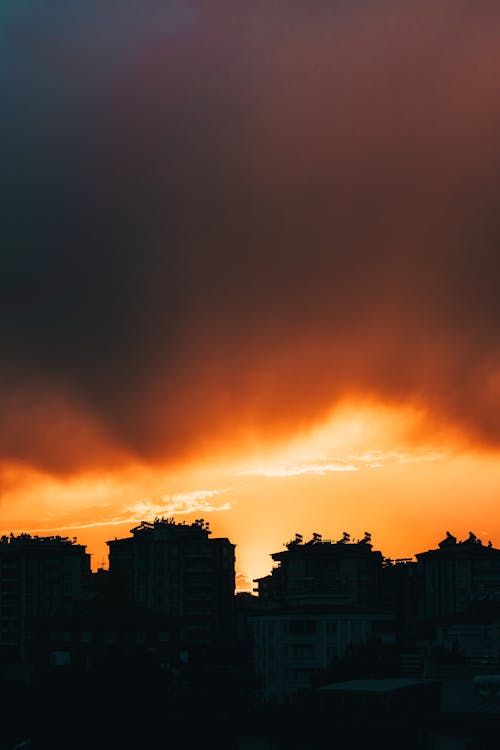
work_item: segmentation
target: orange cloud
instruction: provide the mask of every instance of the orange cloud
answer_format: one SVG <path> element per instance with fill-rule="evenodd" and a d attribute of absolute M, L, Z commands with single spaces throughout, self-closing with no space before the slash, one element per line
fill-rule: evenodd
<path fill-rule="evenodd" d="M 423 417 L 413 428 L 415 439 L 426 441 L 445 434 L 483 450 L 498 450 L 500 377 L 497 201 L 500 172 L 500 101 L 498 97 L 500 11 L 494 3 L 394 1 L 336 3 L 195 1 L 174 3 L 168 13 L 149 0 L 104 13 L 91 3 L 84 19 L 58 9 L 48 18 L 27 7 L 8 18 L 22 44 L 10 47 L 6 68 L 6 178 L 11 188 L 6 213 L 6 270 L 0 281 L 2 304 L 0 387 L 0 452 L 6 462 L 19 462 L 59 476 L 138 463 L 175 467 L 203 456 L 233 456 L 265 440 L 269 445 L 325 421 L 333 407 L 347 403 L 417 409 Z M 50 47 L 50 68 L 41 52 Z M 40 45 L 28 44 L 35 29 Z"/>

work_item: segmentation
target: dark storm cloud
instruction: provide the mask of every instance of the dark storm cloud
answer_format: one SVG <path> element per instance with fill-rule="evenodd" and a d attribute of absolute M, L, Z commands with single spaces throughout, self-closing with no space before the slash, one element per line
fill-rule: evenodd
<path fill-rule="evenodd" d="M 417 402 L 439 421 L 459 428 L 471 439 L 494 447 L 500 436 L 499 289 L 500 81 L 500 10 L 491 2 L 253 2 L 127 2 L 37 4 L 30 2 L 2 11 L 4 198 L 1 282 L 0 449 L 5 459 L 19 459 L 58 471 L 138 456 L 150 460 L 175 460 L 252 431 L 271 436 L 317 419 L 344 396 L 363 395 L 395 403 Z"/>

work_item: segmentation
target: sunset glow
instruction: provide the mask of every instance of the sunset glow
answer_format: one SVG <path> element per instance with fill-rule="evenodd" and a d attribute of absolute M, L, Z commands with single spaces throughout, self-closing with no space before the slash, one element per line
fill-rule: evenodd
<path fill-rule="evenodd" d="M 500 294 L 498 189 L 500 170 L 500 7 L 490 2 L 466 3 L 378 0 L 368 3 L 177 1 L 164 5 L 148 0 L 112 5 L 92 2 L 30 12 L 31 2 L 0 10 L 5 36 L 3 63 L 5 134 L 6 223 L 1 277 L 0 448 L 1 531 L 73 535 L 92 552 L 94 569 L 106 563 L 106 540 L 127 535 L 136 523 L 162 516 L 209 520 L 214 536 L 228 536 L 236 545 L 240 588 L 270 570 L 270 557 L 296 532 L 335 538 L 371 532 L 375 548 L 390 557 L 408 557 L 434 544 L 447 529 L 459 537 L 470 530 L 500 546 L 500 522 L 496 513 L 500 480 Z"/>
<path fill-rule="evenodd" d="M 415 441 L 415 432 L 423 417 L 411 409 L 355 408 L 351 405 L 335 412 L 328 421 L 290 439 L 243 446 L 240 452 L 213 454 L 212 461 L 194 459 L 175 468 L 134 464 L 102 472 L 89 472 L 59 478 L 17 466 L 4 468 L 4 500 L 1 513 L 2 527 L 7 530 L 74 536 L 92 552 L 94 570 L 107 562 L 106 540 L 124 536 L 141 521 L 164 516 L 189 521 L 201 516 L 209 521 L 214 535 L 228 536 L 237 546 L 238 588 L 249 591 L 252 579 L 270 572 L 270 553 L 278 551 L 297 531 L 306 537 L 314 532 L 333 539 L 341 538 L 344 531 L 359 539 L 367 530 L 372 534 L 374 545 L 390 558 L 408 557 L 435 544 L 438 536 L 450 527 L 456 535 L 466 536 L 471 527 L 484 540 L 500 541 L 500 523 L 491 510 L 495 505 L 500 477 L 498 455 L 475 452 L 451 441 L 433 442 Z"/>

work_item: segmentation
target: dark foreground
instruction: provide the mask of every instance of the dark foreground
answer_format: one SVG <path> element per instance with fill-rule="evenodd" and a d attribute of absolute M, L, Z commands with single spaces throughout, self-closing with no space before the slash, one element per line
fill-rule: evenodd
<path fill-rule="evenodd" d="M 192 676 L 191 684 L 165 685 L 160 674 L 116 668 L 91 678 L 66 672 L 52 674 L 30 685 L 6 681 L 2 682 L 2 722 L 0 750 L 132 750 L 158 748 L 245 750 L 301 750 L 380 747 L 393 750 L 497 750 L 500 742 L 500 714 L 493 703 L 488 712 L 443 710 L 440 704 L 396 706 L 385 702 L 374 704 L 363 699 L 350 703 L 312 690 L 283 705 L 259 707 L 254 686 L 239 676 L 225 670 L 200 673 Z"/>

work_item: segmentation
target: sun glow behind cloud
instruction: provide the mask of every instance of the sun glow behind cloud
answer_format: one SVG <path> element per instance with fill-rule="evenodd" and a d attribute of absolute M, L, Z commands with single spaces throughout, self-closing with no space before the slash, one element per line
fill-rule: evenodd
<path fill-rule="evenodd" d="M 328 473 L 334 472 L 357 471 L 358 467 L 351 464 L 325 462 L 321 463 L 304 464 L 296 466 L 278 466 L 266 468 L 259 468 L 238 472 L 242 476 L 246 476 L 255 475 L 269 478 L 276 477 L 288 477 L 312 474 L 323 476 Z"/>
<path fill-rule="evenodd" d="M 446 451 L 441 444 L 426 444 L 424 438 L 415 440 L 424 418 L 421 411 L 411 408 L 392 409 L 363 403 L 357 406 L 347 402 L 343 407 L 335 410 L 321 423 L 278 445 L 264 446 L 260 455 L 258 450 L 238 472 L 238 476 L 288 477 L 312 474 L 321 476 L 338 472 L 352 472 L 368 468 L 380 468 L 388 462 L 413 463 L 424 461 L 435 461 L 445 457 Z M 451 446 L 448 437 L 447 450 Z"/>
<path fill-rule="evenodd" d="M 476 467 L 481 458 L 465 460 L 452 442 L 431 444 L 414 440 L 422 416 L 416 411 L 350 404 L 332 413 L 327 421 L 279 443 L 242 443 L 239 456 L 236 445 L 230 453 L 214 449 L 212 461 L 191 461 L 174 469 L 134 464 L 104 473 L 87 473 L 62 479 L 19 466 L 5 467 L 3 501 L 0 511 L 0 520 L 5 531 L 27 531 L 44 534 L 71 532 L 93 553 L 94 567 L 103 563 L 107 553 L 105 542 L 119 534 L 126 537 L 134 524 L 160 516 L 182 517 L 191 520 L 201 515 L 210 521 L 214 536 L 228 536 L 237 546 L 237 569 L 240 582 L 269 571 L 269 556 L 297 531 L 335 537 L 345 530 L 359 536 L 367 528 L 373 533 L 375 545 L 390 556 L 411 556 L 422 544 L 433 545 L 434 529 L 427 542 L 425 516 L 433 508 L 436 520 L 443 509 L 453 507 L 454 516 L 463 519 L 463 512 L 438 496 L 444 485 L 449 493 L 450 478 L 465 471 L 459 496 L 473 477 L 463 466 Z M 429 501 L 429 487 L 435 493 Z M 400 502 L 406 495 L 408 502 Z"/>
<path fill-rule="evenodd" d="M 344 459 L 337 456 L 335 460 L 322 462 L 314 462 L 295 465 L 269 465 L 264 467 L 249 469 L 238 472 L 239 476 L 260 476 L 268 478 L 275 478 L 294 477 L 304 475 L 324 476 L 331 473 L 342 472 L 353 472 L 368 468 L 372 469 L 381 468 L 388 462 L 396 461 L 402 464 L 418 463 L 424 461 L 438 461 L 447 455 L 443 452 L 422 452 L 415 455 L 394 451 L 386 452 L 378 450 L 359 455 L 349 455 Z"/>

